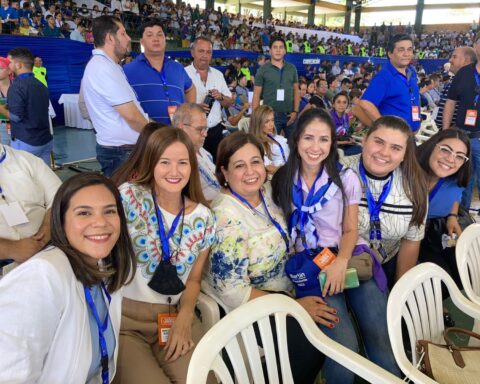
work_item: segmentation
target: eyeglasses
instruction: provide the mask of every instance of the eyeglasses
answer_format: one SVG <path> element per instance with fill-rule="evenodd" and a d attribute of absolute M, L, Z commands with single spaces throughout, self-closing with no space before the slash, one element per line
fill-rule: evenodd
<path fill-rule="evenodd" d="M 202 134 L 207 133 L 208 129 L 208 127 L 196 127 L 190 124 L 188 124 L 184 123 L 185 126 L 187 126 L 191 127 L 197 132 L 200 134 Z"/>
<path fill-rule="evenodd" d="M 468 161 L 469 159 L 468 157 L 461 153 L 453 151 L 449 146 L 443 145 L 436 145 L 438 148 L 442 156 L 449 157 L 453 157 L 455 162 L 456 163 L 462 165 Z"/>

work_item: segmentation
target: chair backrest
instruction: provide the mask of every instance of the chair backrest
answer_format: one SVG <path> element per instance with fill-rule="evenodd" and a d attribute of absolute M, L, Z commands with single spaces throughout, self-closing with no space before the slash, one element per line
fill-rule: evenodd
<path fill-rule="evenodd" d="M 468 226 L 462 233 L 457 241 L 456 248 L 456 262 L 462 284 L 468 298 L 474 302 L 480 305 L 480 223 L 475 223 Z"/>
<path fill-rule="evenodd" d="M 191 359 L 187 377 L 187 384 L 194 384 L 205 383 L 209 372 L 213 370 L 222 384 L 265 383 L 259 349 L 253 325 L 257 323 L 260 333 L 267 370 L 268 382 L 273 383 L 282 382 L 286 384 L 293 383 L 289 360 L 287 345 L 286 316 L 291 316 L 295 318 L 302 328 L 308 340 L 323 353 L 346 367 L 371 383 L 402 383 L 401 380 L 364 358 L 327 337 L 304 309 L 294 300 L 284 295 L 271 294 L 250 301 L 231 312 L 210 329 L 197 345 Z M 278 346 L 281 378 L 280 381 L 270 316 L 275 319 L 276 342 Z M 234 371 L 233 379 L 221 356 L 221 352 L 225 347 Z M 242 353 L 242 347 L 245 351 L 245 358 L 249 363 L 245 362 Z"/>
<path fill-rule="evenodd" d="M 417 383 L 436 383 L 415 368 L 420 359 L 415 347 L 417 340 L 428 340 L 438 343 L 444 343 L 443 336 L 444 327 L 443 318 L 443 305 L 441 283 L 445 284 L 452 300 L 458 309 L 475 318 L 480 318 L 480 307 L 464 297 L 451 277 L 440 267 L 432 263 L 423 263 L 416 266 L 403 275 L 394 286 L 388 298 L 387 311 L 387 320 L 389 336 L 395 358 L 400 368 L 407 377 Z M 411 362 L 407 357 L 404 347 L 402 333 L 402 318 L 405 322 L 412 353 Z"/>

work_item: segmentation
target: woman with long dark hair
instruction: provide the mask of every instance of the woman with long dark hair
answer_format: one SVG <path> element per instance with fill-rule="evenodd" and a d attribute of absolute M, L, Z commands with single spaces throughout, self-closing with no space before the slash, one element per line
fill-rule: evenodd
<path fill-rule="evenodd" d="M 295 253 L 286 264 L 285 270 L 295 285 L 297 298 L 304 296 L 319 296 L 336 311 L 337 321 L 329 326 L 319 325 L 327 335 L 354 351 L 359 349 L 356 334 L 347 309 L 347 302 L 359 326 L 367 354 L 372 361 L 395 374 L 400 374 L 389 344 L 378 340 L 388 340 L 386 317 L 386 280 L 382 268 L 369 248 L 358 236 L 358 206 L 362 192 L 357 175 L 351 170 L 340 165 L 338 159 L 335 123 L 327 112 L 320 109 L 312 109 L 305 112 L 299 119 L 291 144 L 291 153 L 286 165 L 279 169 L 272 180 L 274 201 L 280 206 L 289 222 L 289 229 Z M 324 369 L 327 383 L 353 383 L 355 374 L 327 357 Z M 357 288 L 345 289 L 346 276 L 356 272 L 346 269 L 361 259 L 370 264 L 370 270 L 359 276 L 362 280 Z M 318 276 L 320 272 L 326 274 L 324 288 L 319 287 Z"/>
<path fill-rule="evenodd" d="M 110 383 L 115 373 L 121 312 L 121 287 L 130 281 L 135 265 L 133 250 L 119 193 L 114 184 L 103 176 L 93 173 L 82 173 L 67 180 L 58 190 L 51 208 L 51 245 L 13 270 L 0 281 L 0 356 L 0 382 L 77 383 Z"/>
<path fill-rule="evenodd" d="M 459 222 L 459 211 L 462 194 L 467 185 L 471 175 L 471 170 L 469 160 L 471 156 L 471 147 L 469 138 L 465 133 L 456 129 L 448 129 L 437 133 L 417 148 L 417 159 L 426 176 L 429 194 L 429 202 L 425 236 L 421 243 L 419 257 L 419 262 L 432 262 L 444 268 L 453 278 L 459 287 L 462 286 L 456 263 L 454 241 L 462 232 L 462 228 Z"/>

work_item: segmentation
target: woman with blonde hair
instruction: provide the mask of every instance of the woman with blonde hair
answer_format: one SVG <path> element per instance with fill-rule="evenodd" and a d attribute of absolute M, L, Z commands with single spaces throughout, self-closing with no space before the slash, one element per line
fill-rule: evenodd
<path fill-rule="evenodd" d="M 259 139 L 265 151 L 264 163 L 268 173 L 272 175 L 283 165 L 286 163 L 289 155 L 289 150 L 287 140 L 285 137 L 277 134 L 274 122 L 274 111 L 270 106 L 262 105 L 257 108 L 251 116 L 249 130 L 249 132 Z"/>

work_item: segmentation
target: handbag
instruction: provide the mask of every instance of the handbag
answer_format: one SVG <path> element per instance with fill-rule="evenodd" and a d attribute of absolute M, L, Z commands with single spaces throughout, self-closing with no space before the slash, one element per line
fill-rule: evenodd
<path fill-rule="evenodd" d="M 440 384 L 474 384 L 479 382 L 480 374 L 480 347 L 459 347 L 448 337 L 449 333 L 457 333 L 480 339 L 480 335 L 476 333 L 460 328 L 451 327 L 446 329 L 443 334 L 446 344 L 437 344 L 427 340 L 417 340 L 417 353 L 424 356 L 420 363 L 420 370 L 428 376 L 436 381 Z"/>
<path fill-rule="evenodd" d="M 348 262 L 347 268 L 355 268 L 357 271 L 358 279 L 362 281 L 370 280 L 373 276 L 373 265 L 372 256 L 368 252 L 364 252 L 356 256 L 352 256 Z"/>

